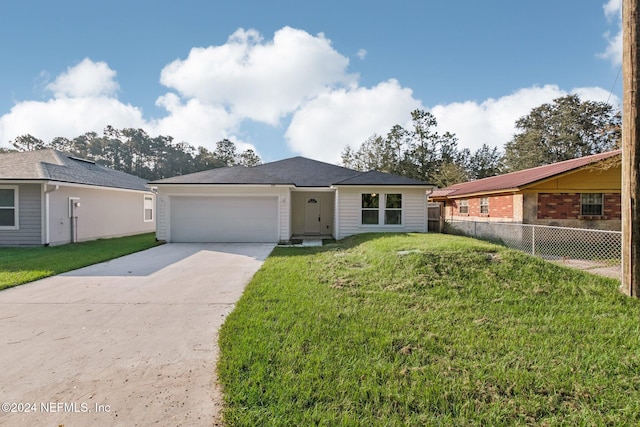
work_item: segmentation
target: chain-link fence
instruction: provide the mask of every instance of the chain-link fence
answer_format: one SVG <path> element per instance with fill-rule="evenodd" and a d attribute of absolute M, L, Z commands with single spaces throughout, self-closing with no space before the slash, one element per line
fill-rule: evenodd
<path fill-rule="evenodd" d="M 550 260 L 582 260 L 595 261 L 603 265 L 612 266 L 621 265 L 621 231 L 607 231 L 590 229 L 570 228 L 512 223 L 480 222 L 470 221 L 446 221 L 445 232 L 452 234 L 461 234 L 502 244 L 508 247 Z"/>

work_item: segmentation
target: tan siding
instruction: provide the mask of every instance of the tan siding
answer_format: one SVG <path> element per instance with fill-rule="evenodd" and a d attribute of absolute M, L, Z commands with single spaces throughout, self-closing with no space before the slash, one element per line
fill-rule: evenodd
<path fill-rule="evenodd" d="M 320 202 L 320 216 L 321 218 L 320 233 L 333 235 L 334 229 L 334 206 L 335 192 L 331 191 L 327 192 L 299 191 L 293 191 L 291 194 L 291 234 L 296 235 L 301 235 L 305 233 L 305 201 L 306 197 L 316 197 Z"/>
<path fill-rule="evenodd" d="M 155 231 L 155 221 L 144 222 L 144 195 L 152 195 L 152 192 L 131 191 L 98 187 L 93 187 L 60 186 L 59 190 L 49 193 L 49 219 L 50 229 L 49 238 L 52 245 L 63 244 L 71 241 L 71 222 L 69 216 L 69 197 L 80 198 L 80 205 L 78 209 L 77 240 L 81 241 L 124 236 Z"/>
<path fill-rule="evenodd" d="M 277 192 L 279 196 L 278 198 L 279 208 L 279 221 L 280 235 L 279 237 L 281 241 L 285 241 L 289 239 L 291 235 L 290 226 L 291 221 L 290 216 L 290 193 L 288 189 L 280 189 Z"/>
<path fill-rule="evenodd" d="M 371 232 L 427 232 L 426 209 L 426 192 L 424 188 L 416 189 L 379 187 L 375 188 L 361 188 L 339 187 L 338 192 L 338 205 L 336 209 L 339 220 L 338 229 L 336 233 L 336 238 L 343 238 L 350 235 Z M 388 225 L 366 226 L 361 225 L 361 194 L 364 192 L 389 193 L 401 193 L 403 197 L 403 224 L 399 226 Z"/>
<path fill-rule="evenodd" d="M 158 194 L 156 198 L 156 238 L 159 240 L 166 241 L 167 237 L 166 236 L 167 226 L 166 228 L 167 216 L 167 197 L 162 195 Z"/>
<path fill-rule="evenodd" d="M 595 168 L 587 168 L 553 179 L 536 184 L 527 187 L 527 189 L 539 192 L 582 192 L 586 191 L 601 192 L 611 192 L 620 191 L 621 187 L 621 165 L 604 170 Z"/>

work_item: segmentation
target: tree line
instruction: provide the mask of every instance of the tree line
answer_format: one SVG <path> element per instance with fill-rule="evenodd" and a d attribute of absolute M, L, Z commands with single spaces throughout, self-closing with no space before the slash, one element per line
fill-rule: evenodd
<path fill-rule="evenodd" d="M 567 95 L 535 108 L 527 115 L 517 120 L 515 124 L 517 131 L 504 146 L 504 151 L 486 144 L 474 151 L 459 148 L 456 136 L 450 132 L 436 133 L 437 121 L 431 113 L 418 109 L 411 112 L 412 124 L 410 130 L 395 124 L 385 136 L 373 134 L 356 149 L 348 145 L 341 154 L 343 166 L 365 171 L 372 169 L 405 176 L 432 183 L 441 188 L 458 183 L 553 163 L 612 150 L 620 147 L 621 137 L 621 113 L 605 102 L 583 101 L 576 95 Z"/>
<path fill-rule="evenodd" d="M 116 129 L 108 125 L 101 136 L 92 131 L 72 139 L 57 137 L 47 143 L 29 134 L 17 137 L 11 142 L 15 150 L 24 151 L 43 149 L 55 149 L 94 161 L 98 164 L 141 177 L 147 180 L 154 180 L 206 170 L 219 167 L 240 165 L 254 166 L 262 163 L 260 157 L 251 149 L 239 152 L 235 144 L 226 138 L 218 142 L 213 152 L 202 146 L 196 148 L 185 142 L 176 143 L 171 136 L 150 137 L 144 130 L 131 128 Z"/>
<path fill-rule="evenodd" d="M 362 171 L 375 170 L 409 177 L 435 184 L 441 188 L 450 185 L 608 151 L 619 147 L 621 139 L 621 113 L 605 102 L 583 101 L 576 95 L 567 95 L 535 108 L 515 123 L 517 131 L 505 145 L 503 151 L 486 143 L 474 151 L 459 147 L 457 137 L 450 132 L 438 133 L 436 119 L 431 113 L 418 109 L 411 112 L 412 124 L 408 130 L 397 124 L 385 135 L 373 134 L 356 148 L 347 146 L 340 155 L 343 166 Z M 260 157 L 251 149 L 239 153 L 235 144 L 226 138 L 218 142 L 213 152 L 202 146 L 196 148 L 185 142 L 176 143 L 171 136 L 150 137 L 144 130 L 130 128 L 118 129 L 108 126 L 101 136 L 92 131 L 72 139 L 57 137 L 47 143 L 28 134 L 17 137 L 12 142 L 13 148 L 19 151 L 53 148 L 95 161 L 99 164 L 151 180 L 186 174 L 219 167 L 236 165 L 253 166 L 261 163 Z"/>

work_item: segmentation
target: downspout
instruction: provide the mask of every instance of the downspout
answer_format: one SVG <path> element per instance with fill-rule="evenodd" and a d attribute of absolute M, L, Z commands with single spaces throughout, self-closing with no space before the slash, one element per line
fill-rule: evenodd
<path fill-rule="evenodd" d="M 45 197 L 45 206 L 44 213 L 45 213 L 44 217 L 45 239 L 44 245 L 47 246 L 50 244 L 50 225 L 49 220 L 50 222 L 49 213 L 49 194 L 58 190 L 59 190 L 59 185 L 55 185 L 52 190 L 47 190 L 46 188 L 49 184 L 45 183 L 45 189 L 44 193 Z"/>

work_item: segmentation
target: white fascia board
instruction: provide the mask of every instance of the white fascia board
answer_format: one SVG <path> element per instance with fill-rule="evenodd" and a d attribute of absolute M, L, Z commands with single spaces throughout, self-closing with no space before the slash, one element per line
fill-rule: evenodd
<path fill-rule="evenodd" d="M 54 186 L 58 185 L 59 186 L 78 188 L 82 188 L 98 190 L 105 190 L 118 191 L 139 193 L 148 194 L 153 194 L 152 189 L 145 190 L 127 189 L 129 188 L 114 187 L 94 185 L 84 184 L 72 183 L 57 181 L 46 181 L 45 184 Z"/>
<path fill-rule="evenodd" d="M 336 188 L 330 187 L 293 187 L 291 192 L 334 192 Z"/>
<path fill-rule="evenodd" d="M 341 185 L 332 185 L 331 189 L 348 188 L 365 189 L 374 188 L 378 189 L 379 188 L 392 188 L 413 189 L 433 189 L 438 188 L 434 185 L 382 185 L 378 184 L 378 185 L 374 184 L 368 185 Z"/>
<path fill-rule="evenodd" d="M 171 186 L 180 187 L 187 187 L 192 186 L 199 187 L 203 187 L 234 188 L 295 188 L 295 186 L 290 184 L 227 184 L 205 183 L 154 183 L 152 187 L 167 187 Z"/>
<path fill-rule="evenodd" d="M 12 179 L 0 179 L 0 185 L 5 185 L 3 184 L 9 185 L 30 184 L 45 184 L 48 182 L 45 180 L 32 180 Z"/>

